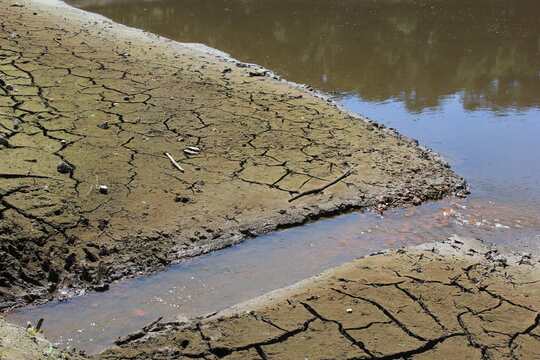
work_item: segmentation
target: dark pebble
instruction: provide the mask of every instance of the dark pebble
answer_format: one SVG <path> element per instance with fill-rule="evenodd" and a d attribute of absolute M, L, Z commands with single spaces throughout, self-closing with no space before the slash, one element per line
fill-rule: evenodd
<path fill-rule="evenodd" d="M 67 174 L 73 172 L 74 168 L 72 165 L 66 163 L 66 162 L 62 162 L 58 164 L 57 169 L 58 172 L 63 174 Z"/>

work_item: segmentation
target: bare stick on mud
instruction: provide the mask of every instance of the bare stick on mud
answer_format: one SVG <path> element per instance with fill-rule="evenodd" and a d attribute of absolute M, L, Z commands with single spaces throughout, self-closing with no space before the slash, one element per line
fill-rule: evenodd
<path fill-rule="evenodd" d="M 169 153 L 165 152 L 164 154 L 168 157 L 171 162 L 179 171 L 184 172 L 184 170 L 175 160 Z"/>
<path fill-rule="evenodd" d="M 353 172 L 352 168 L 333 181 L 321 187 L 309 190 L 301 193 L 288 200 L 288 202 L 292 202 L 304 196 L 319 193 L 341 181 L 349 176 L 353 173 Z"/>
<path fill-rule="evenodd" d="M 163 319 L 163 317 L 159 317 L 158 319 L 143 327 L 143 329 L 136 332 L 128 335 L 122 338 L 118 338 L 114 343 L 118 346 L 124 345 L 136 340 L 140 339 L 146 335 L 147 335 L 149 331 Z"/>

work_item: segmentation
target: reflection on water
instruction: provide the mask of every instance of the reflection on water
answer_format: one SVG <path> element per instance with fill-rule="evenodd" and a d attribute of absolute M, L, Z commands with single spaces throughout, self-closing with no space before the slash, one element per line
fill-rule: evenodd
<path fill-rule="evenodd" d="M 483 107 L 503 109 L 509 106 L 522 109 L 540 105 L 540 3 L 536 0 L 452 0 L 166 0 L 69 0 L 70 3 L 91 11 L 101 13 L 117 21 L 185 42 L 201 42 L 229 53 L 241 60 L 261 64 L 293 81 L 310 84 L 317 88 L 332 92 L 354 92 L 369 102 L 400 98 L 410 111 L 419 111 L 437 106 L 445 96 L 462 91 L 463 106 L 468 110 Z"/>

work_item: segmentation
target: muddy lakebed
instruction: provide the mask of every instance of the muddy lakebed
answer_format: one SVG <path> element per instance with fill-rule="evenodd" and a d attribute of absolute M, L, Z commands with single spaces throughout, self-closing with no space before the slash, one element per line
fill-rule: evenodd
<path fill-rule="evenodd" d="M 6 316 L 19 324 L 45 317 L 45 333 L 53 342 L 94 352 L 103 350 L 117 337 L 137 330 L 162 315 L 167 322 L 214 312 L 306 278 L 353 259 L 382 249 L 414 245 L 447 238 L 453 234 L 476 237 L 514 251 L 537 253 L 540 245 L 540 146 L 539 101 L 540 85 L 539 42 L 536 19 L 538 5 L 526 1 L 484 11 L 486 4 L 464 2 L 464 7 L 436 1 L 404 2 L 343 1 L 344 6 L 298 1 L 284 3 L 232 1 L 107 1 L 72 1 L 74 6 L 105 15 L 115 21 L 183 42 L 200 42 L 224 51 L 241 61 L 260 64 L 293 81 L 306 84 L 324 92 L 348 110 L 373 119 L 419 141 L 445 156 L 455 171 L 466 178 L 473 193 L 466 199 L 451 198 L 413 208 L 387 210 L 383 200 L 383 214 L 376 212 L 344 215 L 264 235 L 221 251 L 186 260 L 154 275 L 113 283 L 107 293 L 95 292 L 69 300 L 23 309 Z M 99 92 L 84 83 L 84 94 L 97 94 L 109 104 L 93 124 L 100 130 L 91 137 L 104 135 L 100 131 L 118 128 L 119 142 L 127 154 L 110 154 L 124 157 L 133 169 L 109 181 L 124 188 L 129 197 L 136 199 L 105 210 L 105 214 L 127 214 L 134 221 L 144 222 L 138 229 L 141 243 L 163 235 L 148 233 L 148 224 L 160 223 L 158 217 L 182 204 L 190 204 L 206 186 L 197 179 L 179 180 L 172 169 L 156 182 L 143 171 L 141 180 L 155 184 L 169 178 L 186 183 L 187 193 L 179 193 L 174 184 L 157 198 L 155 205 L 137 187 L 137 156 L 147 162 L 159 158 L 155 146 L 162 152 L 170 150 L 152 130 L 152 122 L 138 121 L 135 112 L 148 110 L 149 103 L 169 97 L 142 88 L 135 92 L 104 83 L 121 75 L 136 82 L 146 78 L 115 67 L 103 83 Z M 56 295 L 103 288 L 99 264 L 111 266 L 108 280 L 150 271 L 173 261 L 180 251 L 189 256 L 212 250 L 211 239 L 221 239 L 211 224 L 207 233 L 190 234 L 185 246 L 175 246 L 176 256 L 160 249 L 143 247 L 140 259 L 155 251 L 157 256 L 137 269 L 137 257 L 127 257 L 128 265 L 115 269 L 118 257 L 91 262 L 93 256 L 102 256 L 100 244 L 80 249 L 85 265 L 68 272 Z M 293 166 L 274 172 L 277 163 L 250 164 L 242 149 L 225 159 L 242 164 L 230 173 L 253 186 L 272 186 L 291 197 L 303 190 L 293 187 L 314 181 Z M 239 235 L 252 236 L 325 214 L 319 209 L 303 210 L 290 217 L 236 232 L 234 222 L 254 223 L 249 217 L 261 211 L 252 203 L 253 213 L 227 220 L 234 243 Z M 204 133 L 196 139 L 185 138 L 178 149 L 198 145 L 211 155 L 201 161 L 188 157 L 182 162 L 199 172 L 218 165 L 221 144 L 204 142 L 211 134 Z M 168 108 L 174 140 L 178 142 L 178 132 L 194 133 L 207 131 L 219 115 L 209 113 L 209 123 L 192 100 L 184 107 L 189 108 L 198 124 L 185 130 L 175 123 L 173 105 Z M 103 216 L 90 217 L 90 227 L 82 237 L 98 231 L 113 238 L 129 235 L 129 225 L 119 217 L 103 222 Z M 87 197 L 101 184 L 104 171 L 82 167 L 87 180 L 74 179 Z M 414 189 L 414 197 L 389 202 L 392 207 L 431 199 L 430 191 L 399 183 L 397 189 Z M 258 189 L 244 194 L 240 200 L 260 196 L 282 216 L 281 203 L 268 201 L 276 192 L 261 194 Z M 343 165 L 327 177 L 314 176 L 322 185 L 347 173 L 348 165 Z M 245 141 L 256 150 L 272 147 L 247 136 Z M 90 212 L 108 207 L 108 201 L 85 204 Z M 334 157 L 323 147 L 314 158 L 315 162 Z M 91 78 L 78 67 L 70 70 L 78 79 Z M 118 58 L 129 63 L 132 59 L 119 46 Z M 217 78 L 227 77 L 229 66 L 216 69 Z M 402 160 L 387 172 L 399 177 Z M 257 103 L 262 109 L 278 99 L 267 98 Z M 291 148 L 291 140 L 283 140 L 281 156 Z M 299 99 L 296 93 L 287 95 L 287 107 Z M 157 212 L 168 193 L 173 200 Z M 415 168 L 409 181 L 422 178 Z M 245 127 L 246 134 L 259 134 L 259 130 Z M 221 185 L 215 194 L 235 188 Z M 385 151 L 374 163 L 383 166 Z M 248 73 L 242 81 L 260 80 Z M 83 53 L 92 54 L 91 46 L 85 43 Z M 383 188 L 396 188 L 396 183 L 390 180 Z M 128 124 L 115 125 L 125 114 Z M 378 173 L 369 184 L 377 189 Z M 382 205 L 378 199 L 369 203 L 374 207 Z M 109 144 L 89 144 L 102 149 Z M 213 214 L 226 213 L 217 206 Z M 206 100 L 221 106 L 214 97 Z M 204 86 L 194 91 L 206 93 Z M 17 304 L 17 296 L 7 300 Z M 326 201 L 317 197 L 315 204 Z"/>
<path fill-rule="evenodd" d="M 528 0 L 517 3 L 510 1 L 360 1 L 261 1 L 161 0 L 152 2 L 133 0 L 71 0 L 69 4 L 103 15 L 120 23 L 139 28 L 182 42 L 202 43 L 226 52 L 239 60 L 263 65 L 289 80 L 309 85 L 326 93 L 348 110 L 375 120 L 419 141 L 444 156 L 455 171 L 466 178 L 473 191 L 469 199 L 479 220 L 485 216 L 511 222 L 522 216 L 531 219 L 540 218 L 540 143 L 538 139 L 540 132 L 540 24 L 536 21 L 540 8 L 537 2 Z M 497 244 L 527 251 L 539 251 L 540 243 L 535 238 L 540 228 L 536 225 L 526 226 L 531 232 L 518 238 L 502 234 Z"/>

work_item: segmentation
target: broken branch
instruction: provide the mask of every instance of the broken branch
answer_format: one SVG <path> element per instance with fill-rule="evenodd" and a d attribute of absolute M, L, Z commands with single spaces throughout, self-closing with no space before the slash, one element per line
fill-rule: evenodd
<path fill-rule="evenodd" d="M 350 169 L 342 175 L 333 181 L 321 187 L 309 190 L 301 193 L 288 200 L 288 202 L 292 202 L 304 196 L 319 193 L 341 181 L 349 176 L 353 173 L 352 169 Z"/>
<path fill-rule="evenodd" d="M 179 171 L 184 172 L 184 170 L 169 153 L 165 152 L 164 154 L 168 157 L 171 162 Z"/>

